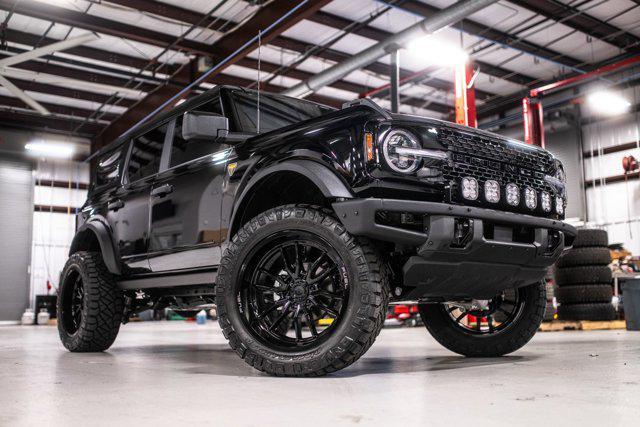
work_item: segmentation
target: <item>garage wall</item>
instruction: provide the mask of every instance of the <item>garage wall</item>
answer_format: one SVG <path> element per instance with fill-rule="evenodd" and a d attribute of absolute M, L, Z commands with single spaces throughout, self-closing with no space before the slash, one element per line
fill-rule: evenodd
<path fill-rule="evenodd" d="M 79 184 L 85 184 L 89 182 L 89 169 L 88 164 L 70 161 L 41 161 L 37 162 L 35 170 L 35 181 L 34 202 L 37 207 L 33 213 L 32 273 L 31 278 L 31 302 L 35 300 L 35 295 L 47 293 L 47 280 L 53 287 L 50 293 L 57 289 L 60 273 L 68 257 L 68 253 L 75 231 L 75 214 L 77 209 L 81 207 L 86 198 L 86 190 L 78 189 Z M 58 188 L 47 185 L 42 185 L 42 182 L 56 181 L 67 183 L 66 188 Z M 54 212 L 55 208 L 64 208 L 68 213 Z"/>
<path fill-rule="evenodd" d="M 33 196 L 33 185 L 32 166 L 30 162 L 2 153 L 0 157 L 0 234 L 2 241 L 0 248 L 0 321 L 14 321 L 20 318 L 24 310 L 29 304 L 29 284 L 30 248 L 32 228 Z"/>

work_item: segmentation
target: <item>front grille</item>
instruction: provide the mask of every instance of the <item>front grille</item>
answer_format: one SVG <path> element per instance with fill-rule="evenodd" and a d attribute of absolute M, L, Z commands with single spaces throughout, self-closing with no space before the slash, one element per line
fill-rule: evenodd
<path fill-rule="evenodd" d="M 552 155 L 548 152 L 486 135 L 468 133 L 443 127 L 439 131 L 439 141 L 450 151 L 452 161 L 443 171 L 443 175 L 451 184 L 451 202 L 525 213 L 538 216 L 556 217 L 554 205 L 552 212 L 544 212 L 541 207 L 540 198 L 540 193 L 546 190 L 555 200 L 556 190 L 544 179 L 545 175 L 555 175 L 555 161 Z M 468 201 L 461 196 L 460 184 L 462 177 L 473 177 L 478 181 L 480 188 L 480 195 L 477 201 Z M 500 203 L 490 203 L 484 200 L 483 186 L 486 180 L 495 180 L 500 184 L 501 192 Z M 521 191 L 520 205 L 516 207 L 506 204 L 504 190 L 507 183 L 515 183 Z M 538 197 L 537 207 L 533 210 L 527 208 L 524 204 L 523 192 L 525 187 L 530 187 L 537 191 Z"/>

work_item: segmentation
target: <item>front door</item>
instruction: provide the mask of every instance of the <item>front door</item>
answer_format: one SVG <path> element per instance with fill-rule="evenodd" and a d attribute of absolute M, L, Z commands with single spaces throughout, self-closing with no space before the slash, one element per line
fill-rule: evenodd
<path fill-rule="evenodd" d="M 221 255 L 220 243 L 223 238 L 220 219 L 222 186 L 226 171 L 226 162 L 231 150 L 222 141 L 200 140 L 195 139 L 185 140 L 182 135 L 182 117 L 177 117 L 167 168 L 159 174 L 151 191 L 151 216 L 149 254 L 150 266 L 153 272 L 216 266 L 220 263 Z"/>

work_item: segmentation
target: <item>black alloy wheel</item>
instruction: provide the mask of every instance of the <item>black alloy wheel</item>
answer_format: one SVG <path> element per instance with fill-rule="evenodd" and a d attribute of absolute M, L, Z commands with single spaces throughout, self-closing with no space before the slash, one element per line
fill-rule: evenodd
<path fill-rule="evenodd" d="M 453 302 L 434 304 L 423 304 L 419 306 L 421 316 L 429 333 L 441 344 L 453 352 L 470 357 L 496 357 L 510 353 L 522 347 L 533 337 L 543 320 L 546 304 L 546 291 L 544 282 L 517 288 L 509 288 L 490 299 L 487 304 L 478 304 L 472 305 L 468 302 Z"/>
<path fill-rule="evenodd" d="M 62 299 L 61 303 L 62 307 L 62 320 L 67 333 L 71 334 L 75 334 L 81 326 L 84 298 L 84 288 L 81 273 L 75 268 L 71 268 L 67 273 L 66 277 L 64 278 L 66 285 L 62 294 Z"/>
<path fill-rule="evenodd" d="M 339 324 L 341 316 L 348 303 L 349 292 L 345 265 L 335 250 L 318 236 L 303 231 L 283 231 L 269 236 L 252 253 L 243 267 L 243 283 L 239 290 L 239 305 L 247 327 L 255 337 L 271 347 L 284 351 L 291 350 L 303 350 L 317 345 L 325 340 L 333 329 Z M 324 327 L 317 325 L 320 320 L 329 326 Z"/>
<path fill-rule="evenodd" d="M 100 253 L 80 251 L 75 253 L 70 256 L 63 270 L 58 291 L 57 312 L 59 336 L 64 346 L 72 352 L 97 352 L 106 350 L 111 346 L 117 336 L 124 311 L 122 292 L 118 288 L 114 277 L 108 270 L 103 261 Z"/>
<path fill-rule="evenodd" d="M 320 376 L 345 368 L 359 359 L 373 343 L 383 325 L 388 304 L 389 291 L 385 266 L 370 241 L 351 236 L 327 208 L 305 205 L 286 205 L 269 210 L 256 216 L 237 231 L 224 254 L 216 281 L 216 300 L 219 324 L 232 349 L 247 363 L 260 371 L 279 376 Z"/>
<path fill-rule="evenodd" d="M 517 289 L 508 289 L 492 298 L 488 303 L 486 309 L 468 309 L 463 306 L 452 303 L 444 303 L 440 309 L 444 309 L 453 321 L 455 326 L 472 335 L 485 335 L 498 333 L 507 328 L 516 321 L 523 311 L 524 302 L 520 296 L 521 291 Z"/>

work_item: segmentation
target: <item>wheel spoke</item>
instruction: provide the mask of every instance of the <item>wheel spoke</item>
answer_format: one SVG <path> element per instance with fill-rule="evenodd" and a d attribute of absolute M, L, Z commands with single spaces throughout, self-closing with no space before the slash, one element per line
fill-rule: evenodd
<path fill-rule="evenodd" d="M 285 282 L 278 276 L 274 274 L 263 268 L 262 268 L 258 270 L 258 271 L 266 275 L 275 282 L 278 282 L 282 287 L 286 287 L 287 286 Z"/>
<path fill-rule="evenodd" d="M 256 284 L 251 286 L 263 292 L 270 292 L 275 293 L 277 294 L 282 293 L 283 290 L 281 288 L 277 288 L 273 286 Z"/>
<path fill-rule="evenodd" d="M 289 299 L 282 299 L 277 301 L 257 316 L 257 319 L 260 320 L 264 319 L 264 317 L 272 312 L 276 309 L 281 306 L 289 303 Z"/>
<path fill-rule="evenodd" d="M 455 319 L 455 323 L 458 324 L 459 324 L 464 317 L 468 315 L 467 314 L 466 312 L 462 312 L 462 314 L 461 314 Z"/>
<path fill-rule="evenodd" d="M 299 276 L 302 270 L 302 261 L 301 257 L 300 248 L 298 243 L 297 240 L 294 244 L 295 252 L 295 273 L 294 271 L 295 277 Z"/>
<path fill-rule="evenodd" d="M 284 306 L 282 311 L 280 315 L 268 329 L 270 330 L 268 331 L 272 331 L 288 316 L 289 312 L 289 308 L 291 303 L 287 301 Z"/>
<path fill-rule="evenodd" d="M 333 265 L 332 267 L 322 272 L 320 275 L 313 279 L 308 282 L 310 284 L 314 284 L 320 282 L 330 275 L 331 274 L 337 269 L 337 266 Z"/>
<path fill-rule="evenodd" d="M 281 256 L 286 272 L 290 275 L 288 276 L 293 276 L 293 271 L 292 271 L 288 261 L 283 247 L 280 247 L 279 252 L 280 250 L 280 256 Z"/>
<path fill-rule="evenodd" d="M 316 327 L 311 314 L 310 314 L 308 310 L 305 309 L 305 316 L 311 333 L 313 337 L 316 337 L 318 334 Z"/>
<path fill-rule="evenodd" d="M 326 253 L 324 250 L 319 257 L 315 260 L 309 269 L 309 275 L 311 276 L 321 264 L 321 260 L 322 262 L 326 255 Z"/>
<path fill-rule="evenodd" d="M 342 301 L 343 297 L 332 293 L 327 291 L 320 290 L 313 292 L 314 297 L 315 296 L 320 296 L 336 300 Z"/>
<path fill-rule="evenodd" d="M 480 331 L 481 329 L 481 321 L 482 317 L 478 316 L 476 316 L 476 330 Z"/>
<path fill-rule="evenodd" d="M 511 300 L 506 300 L 506 299 L 501 302 L 506 303 L 515 307 L 517 304 L 516 302 Z"/>
<path fill-rule="evenodd" d="M 301 307 L 302 306 L 298 305 L 293 315 L 294 319 L 294 325 L 296 337 L 296 340 L 302 340 L 302 326 L 300 320 L 300 315 Z"/>
<path fill-rule="evenodd" d="M 339 313 L 334 310 L 334 309 L 327 306 L 325 304 L 318 301 L 314 299 L 313 301 L 316 306 L 322 310 L 336 318 L 339 316 Z"/>
<path fill-rule="evenodd" d="M 493 319 L 493 315 L 489 315 L 487 318 L 489 330 L 490 333 L 493 333 L 494 331 Z"/>
<path fill-rule="evenodd" d="M 499 311 L 508 316 L 509 316 L 513 313 L 511 313 L 507 311 L 503 308 L 498 306 L 497 311 Z"/>

